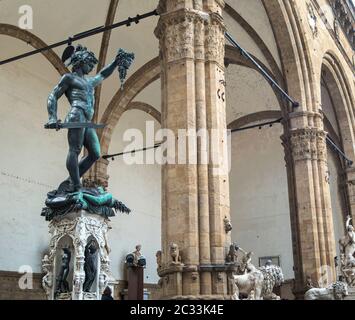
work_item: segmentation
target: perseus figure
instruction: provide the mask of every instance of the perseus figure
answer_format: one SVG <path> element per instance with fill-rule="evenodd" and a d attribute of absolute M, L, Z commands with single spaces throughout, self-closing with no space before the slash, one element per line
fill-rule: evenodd
<path fill-rule="evenodd" d="M 95 126 L 91 123 L 94 113 L 94 89 L 113 73 L 116 68 L 129 67 L 126 61 L 122 61 L 122 48 L 119 52 L 113 62 L 101 70 L 97 75 L 90 77 L 85 76 L 91 72 L 98 61 L 94 54 L 85 47 L 78 45 L 71 56 L 69 65 L 72 65 L 72 72 L 64 75 L 49 96 L 48 101 L 48 106 L 49 122 L 45 124 L 45 128 L 50 129 L 59 129 L 61 123 L 57 118 L 57 101 L 64 93 L 67 98 L 71 107 L 63 125 L 67 124 L 69 149 L 66 162 L 66 166 L 69 173 L 69 177 L 61 185 L 57 190 L 68 192 L 75 192 L 80 190 L 82 186 L 80 179 L 100 157 L 100 145 L 98 137 L 95 130 Z M 87 149 L 87 155 L 79 162 L 78 158 L 83 146 Z"/>

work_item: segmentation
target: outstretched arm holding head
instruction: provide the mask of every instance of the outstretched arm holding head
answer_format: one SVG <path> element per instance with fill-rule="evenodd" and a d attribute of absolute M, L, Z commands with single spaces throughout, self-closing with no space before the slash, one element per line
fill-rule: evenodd
<path fill-rule="evenodd" d="M 109 77 L 118 66 L 119 75 L 122 84 L 127 75 L 127 71 L 131 65 L 135 57 L 133 53 L 129 53 L 122 49 L 119 49 L 115 59 L 114 61 L 99 72 L 96 76 L 91 79 L 91 83 L 94 87 L 98 85 L 105 79 Z"/>
<path fill-rule="evenodd" d="M 115 69 L 118 67 L 119 63 L 118 57 L 116 57 L 116 59 L 111 63 L 105 67 L 95 76 L 90 79 L 91 83 L 92 86 L 95 87 L 99 85 L 106 79 L 111 76 Z"/>

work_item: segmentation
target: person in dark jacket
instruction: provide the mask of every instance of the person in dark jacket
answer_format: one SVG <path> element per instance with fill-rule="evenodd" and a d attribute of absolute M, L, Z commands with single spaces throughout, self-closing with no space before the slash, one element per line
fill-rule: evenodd
<path fill-rule="evenodd" d="M 104 291 L 102 295 L 101 300 L 114 300 L 112 296 L 112 292 L 110 288 L 110 287 L 107 286 Z"/>

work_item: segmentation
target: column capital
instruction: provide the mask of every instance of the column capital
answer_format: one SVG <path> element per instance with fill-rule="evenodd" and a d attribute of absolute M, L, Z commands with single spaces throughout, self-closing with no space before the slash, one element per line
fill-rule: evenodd
<path fill-rule="evenodd" d="M 161 51 L 165 56 L 167 63 L 182 59 L 195 59 L 195 31 L 196 27 L 201 28 L 208 23 L 208 14 L 192 9 L 183 8 L 175 11 L 162 14 L 154 33 L 160 41 L 160 47 Z"/>
<path fill-rule="evenodd" d="M 218 63 L 222 68 L 224 67 L 225 47 L 225 38 L 224 36 L 226 29 L 223 19 L 221 15 L 217 13 L 211 13 L 209 21 L 205 28 L 205 41 L 206 61 L 213 61 Z"/>
<path fill-rule="evenodd" d="M 292 156 L 294 161 L 307 160 L 319 160 L 326 161 L 327 157 L 326 142 L 326 137 L 327 133 L 323 130 L 320 130 L 316 128 L 303 128 L 299 129 L 293 129 L 289 131 L 288 135 L 284 135 L 282 138 L 284 144 L 291 149 Z"/>
<path fill-rule="evenodd" d="M 312 112 L 314 111 L 300 110 L 302 111 L 297 111 L 289 113 L 286 117 L 286 121 L 289 121 L 291 128 L 292 128 L 315 127 L 321 129 L 323 129 L 324 114 L 321 112 Z"/>

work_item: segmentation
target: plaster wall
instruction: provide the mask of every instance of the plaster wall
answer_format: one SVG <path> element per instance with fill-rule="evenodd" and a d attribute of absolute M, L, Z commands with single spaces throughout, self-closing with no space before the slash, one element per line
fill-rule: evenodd
<path fill-rule="evenodd" d="M 161 169 L 159 164 L 129 164 L 130 159 L 133 162 L 142 160 L 145 156 L 154 155 L 157 151 L 152 150 L 145 152 L 138 152 L 133 155 L 129 154 L 124 157 L 118 157 L 108 166 L 109 182 L 109 190 L 129 207 L 132 211 L 130 215 L 120 214 L 116 217 L 112 219 L 112 229 L 109 234 L 109 239 L 112 249 L 111 258 L 114 275 L 119 279 L 124 279 L 125 275 L 123 265 L 124 259 L 127 253 L 131 252 L 138 243 L 142 244 L 142 252 L 145 256 L 147 260 L 147 267 L 145 271 L 145 282 L 150 283 L 155 283 L 158 281 L 156 261 L 155 256 L 156 252 L 161 249 Z M 132 140 L 124 142 L 124 134 L 127 130 L 138 129 L 144 139 L 146 135 L 146 121 L 153 121 L 157 131 L 161 125 L 143 111 L 134 110 L 124 113 L 115 130 L 109 152 L 114 153 L 139 149 L 145 146 L 152 146 L 154 142 L 147 142 L 143 141 L 143 146 L 137 139 L 132 146 Z"/>
<path fill-rule="evenodd" d="M 66 178 L 65 160 L 67 151 L 65 131 L 57 132 L 44 130 L 43 125 L 47 120 L 46 99 L 53 86 L 41 73 L 35 72 L 40 69 L 47 73 L 49 78 L 54 77 L 56 73 L 42 57 L 38 56 L 23 62 L 2 66 L 0 76 L 0 99 L 1 103 L 0 134 L 1 139 L 0 144 L 1 151 L 0 164 L 0 213 L 1 217 L 0 230 L 0 270 L 16 271 L 23 265 L 28 265 L 36 272 L 40 272 L 41 257 L 48 245 L 48 224 L 40 214 L 47 192 L 55 189 L 59 182 Z M 65 112 L 64 106 L 60 105 L 60 115 Z M 2 36 L 0 41 L 4 41 Z"/>
<path fill-rule="evenodd" d="M 230 194 L 231 204 L 231 214 L 233 226 L 232 235 L 232 240 L 236 242 L 245 250 L 254 251 L 253 262 L 257 267 L 260 257 L 271 256 L 280 256 L 281 265 L 286 279 L 294 278 L 293 269 L 293 263 L 289 209 L 287 181 L 283 150 L 280 139 L 282 128 L 279 124 L 271 128 L 257 129 L 234 133 L 232 139 L 232 163 L 230 175 L 231 190 Z"/>
<path fill-rule="evenodd" d="M 344 235 L 345 217 L 347 214 L 343 212 L 344 209 L 342 205 L 340 192 L 339 185 L 339 177 L 338 172 L 339 160 L 332 150 L 328 149 L 328 163 L 330 187 L 331 197 L 331 201 L 333 217 L 334 233 L 336 248 L 336 252 L 339 258 L 340 254 L 338 242 Z"/>
<path fill-rule="evenodd" d="M 331 97 L 327 89 L 323 83 L 321 87 L 322 103 L 322 110 L 331 124 L 339 138 L 340 134 L 340 131 L 338 125 L 337 119 L 335 114 L 332 102 Z"/>
<path fill-rule="evenodd" d="M 228 124 L 241 117 L 256 112 L 268 110 L 280 110 L 279 103 L 272 89 L 265 79 L 256 71 L 246 67 L 230 64 L 226 71 L 227 93 L 227 97 L 226 101 L 227 105 L 226 111 L 227 121 Z"/>

